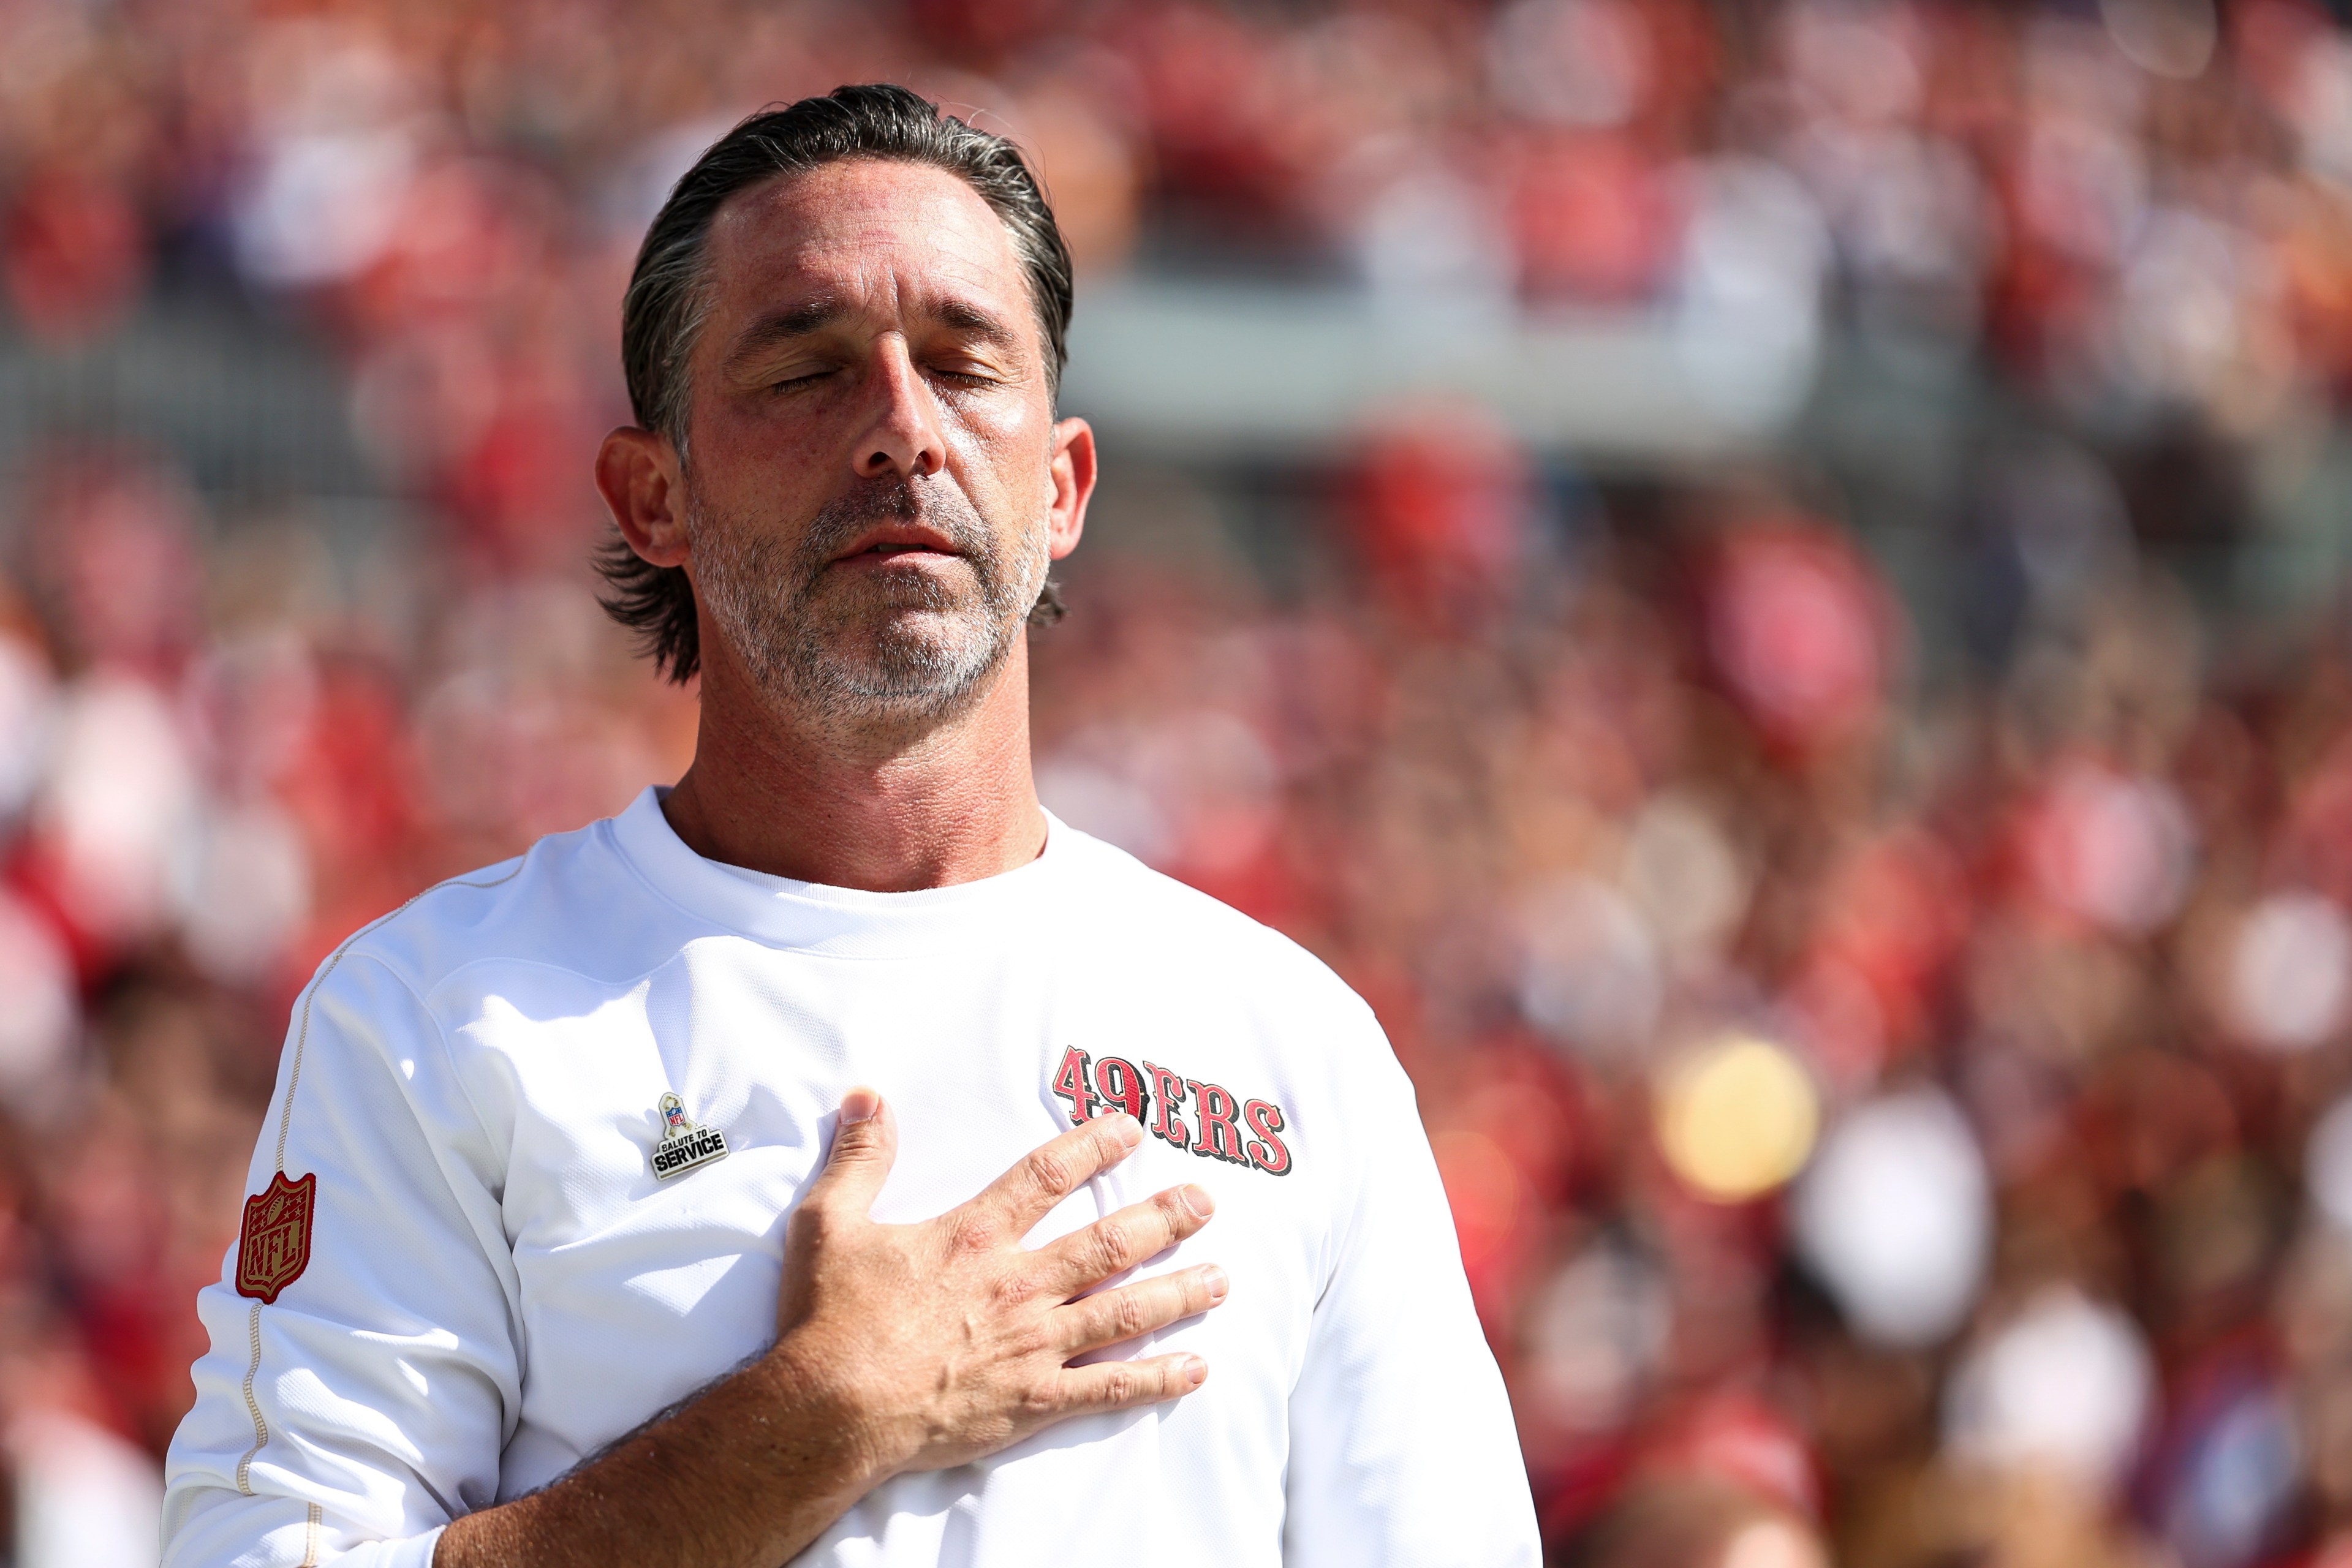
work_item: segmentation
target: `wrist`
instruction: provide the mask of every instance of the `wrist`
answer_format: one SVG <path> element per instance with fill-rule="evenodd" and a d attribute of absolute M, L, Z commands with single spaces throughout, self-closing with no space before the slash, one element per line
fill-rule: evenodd
<path fill-rule="evenodd" d="M 824 1434 L 845 1484 L 861 1496 L 899 1472 L 916 1450 L 887 1416 L 883 1402 L 855 1375 L 856 1359 L 803 1327 L 783 1334 L 756 1366 L 775 1406 L 798 1412 L 804 1430 Z"/>

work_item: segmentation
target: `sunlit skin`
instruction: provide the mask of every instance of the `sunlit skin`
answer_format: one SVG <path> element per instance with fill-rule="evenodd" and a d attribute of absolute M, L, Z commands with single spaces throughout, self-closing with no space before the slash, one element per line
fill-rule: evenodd
<path fill-rule="evenodd" d="M 695 355 L 687 463 L 665 435 L 632 428 L 608 435 L 596 460 L 598 484 L 632 549 L 694 579 L 704 668 L 698 756 L 666 806 L 682 839 L 708 858 L 834 885 L 894 892 L 977 880 L 1034 860 L 1046 837 L 1028 758 L 1026 642 L 1016 632 L 1002 663 L 954 704 L 896 712 L 828 706 L 761 682 L 713 619 L 704 585 L 713 561 L 741 560 L 746 528 L 788 560 L 828 507 L 885 480 L 953 486 L 1003 550 L 1029 541 L 1057 560 L 1076 546 L 1096 474 L 1092 435 L 1082 420 L 1054 420 L 1042 337 L 1013 244 L 991 209 L 961 181 L 936 170 L 868 161 L 837 163 L 740 193 L 718 217 L 708 255 L 715 298 Z M 897 1154 L 896 1119 L 873 1089 L 849 1089 L 826 1157 L 788 1221 L 773 1347 L 539 1491 L 457 1518 L 436 1545 L 436 1568 L 619 1568 L 654 1561 L 767 1568 L 796 1555 L 861 1498 L 895 1476 L 961 1465 L 1068 1418 L 1181 1399 L 1209 1375 L 1205 1363 L 1185 1353 L 1070 1364 L 1222 1304 L 1228 1281 L 1213 1263 L 1105 1286 L 1201 1230 L 1214 1205 L 1200 1186 L 1171 1187 L 1033 1249 L 1024 1239 L 1058 1203 L 1136 1150 L 1145 1133 L 1130 1116 L 1100 1115 L 1043 1145 L 972 1200 L 918 1225 L 877 1224 L 870 1212 Z M 969 591 L 978 580 L 971 560 L 904 520 L 878 522 L 820 563 L 806 593 L 835 652 L 869 645 L 877 629 L 922 633 L 971 628 L 907 593 L 925 577 Z M 688 527 L 688 474 L 698 487 L 702 565 Z"/>
<path fill-rule="evenodd" d="M 1048 555 L 1058 561 L 1078 544 L 1097 474 L 1093 433 L 1083 420 L 1054 418 L 1045 348 L 1013 241 L 995 214 L 964 181 L 929 166 L 857 160 L 778 180 L 734 198 L 716 220 L 709 243 L 710 306 L 693 359 L 687 454 L 707 517 L 796 543 L 821 507 L 860 485 L 894 474 L 957 489 L 1004 541 L 1043 517 Z M 836 716 L 779 700 L 757 683 L 703 610 L 700 619 L 703 669 L 698 754 L 665 805 L 671 825 L 697 852 L 728 863 L 834 885 L 887 892 L 939 886 L 994 875 L 1035 857 L 1046 832 L 1030 774 L 1026 637 L 959 710 L 913 726 L 877 721 L 845 730 Z M 698 571 L 686 524 L 685 465 L 667 437 L 632 426 L 607 435 L 596 461 L 597 484 L 631 548 L 653 563 Z M 856 577 L 971 572 L 937 537 L 898 525 L 829 569 L 823 593 L 859 591 Z M 877 612 L 919 621 L 932 612 L 888 604 L 866 583 Z"/>

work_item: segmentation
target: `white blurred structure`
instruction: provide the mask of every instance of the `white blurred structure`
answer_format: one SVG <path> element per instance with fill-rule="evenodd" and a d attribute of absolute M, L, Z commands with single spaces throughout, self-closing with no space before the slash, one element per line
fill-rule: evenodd
<path fill-rule="evenodd" d="M 2105 1495 L 2119 1485 L 2138 1450 L 2156 1392 L 2152 1359 L 2134 1320 L 2113 1306 L 2093 1302 L 2071 1287 L 2053 1287 L 2030 1299 L 2012 1318 L 1969 1354 L 1953 1375 L 1945 1410 L 1945 1442 L 1957 1458 L 1989 1469 L 2017 1473 L 2056 1473 L 2093 1496 Z"/>
<path fill-rule="evenodd" d="M 205 813 L 184 848 L 174 890 L 190 956 L 205 974 L 230 983 L 255 983 L 265 978 L 309 911 L 310 872 L 308 849 L 291 815 L 265 797 L 232 805 L 218 804 Z"/>
<path fill-rule="evenodd" d="M 1649 800 L 1635 818 L 1627 835 L 1622 878 L 1626 893 L 1679 968 L 1699 970 L 1715 962 L 1736 935 L 1751 896 L 1749 874 L 1715 816 L 1697 801 L 1680 792 L 1665 791 Z"/>
<path fill-rule="evenodd" d="M 1666 1347 L 1672 1326 L 1673 1294 L 1654 1263 L 1620 1238 L 1603 1237 L 1571 1258 L 1540 1290 L 1528 1321 L 1528 1361 L 1520 1396 L 1541 1418 L 1576 1433 L 1608 1431 L 1632 1413 Z"/>
<path fill-rule="evenodd" d="M 2296 891 L 2276 894 L 2262 901 L 2244 918 L 2231 951 L 2227 1009 L 2235 1030 L 2252 1042 L 2275 1051 L 2302 1051 L 2322 1044 L 2341 1028 L 2352 996 L 2352 924 L 2331 900 L 2314 893 Z"/>
<path fill-rule="evenodd" d="M 163 1476 L 152 1458 L 126 1439 L 78 1416 L 52 1409 L 21 1418 L 11 1428 L 7 1439 L 16 1471 L 15 1568 L 153 1568 L 159 1559 Z"/>
<path fill-rule="evenodd" d="M 1657 1027 L 1664 1000 L 1664 977 L 1657 938 L 1638 910 L 1614 889 L 1591 877 L 1570 877 L 1540 889 L 1527 901 L 1520 916 L 1523 959 L 1520 982 L 1521 1003 L 1528 1017 L 1549 1035 L 1580 1051 L 1605 1057 L 1634 1053 L 1645 1049 Z"/>
<path fill-rule="evenodd" d="M 1908 1348 L 1934 1344 L 1960 1327 L 1981 1288 L 1992 1228 L 1991 1195 L 1986 1165 L 1967 1123 L 1944 1093 L 1921 1087 L 1864 1104 L 1833 1129 L 1797 1191 L 1793 1217 L 1799 1247 L 1858 1333 L 1877 1343 Z"/>
<path fill-rule="evenodd" d="M 6 1000 L 0 1008 L 0 1086 L 17 1092 L 37 1082 L 65 1056 L 79 1019 L 76 980 L 68 956 L 46 923 L 18 899 L 0 890 L 0 997 Z"/>
<path fill-rule="evenodd" d="M 35 832 L 51 845 L 62 869 L 60 893 L 74 918 L 89 929 L 116 939 L 131 939 L 152 932 L 169 909 L 170 864 L 194 822 L 198 807 L 198 783 L 178 718 L 163 695 L 145 681 L 98 674 L 68 686 L 61 705 L 42 784 L 30 808 Z"/>

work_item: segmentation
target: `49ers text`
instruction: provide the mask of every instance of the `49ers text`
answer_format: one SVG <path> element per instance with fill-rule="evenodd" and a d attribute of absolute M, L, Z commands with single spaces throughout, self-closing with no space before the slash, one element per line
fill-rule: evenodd
<path fill-rule="evenodd" d="M 1119 1111 L 1138 1119 L 1151 1135 L 1179 1149 L 1281 1176 L 1292 1169 L 1292 1156 L 1280 1136 L 1287 1123 L 1281 1107 L 1265 1099 L 1240 1100 L 1223 1086 L 1189 1078 L 1147 1060 L 1139 1065 L 1116 1055 L 1096 1059 L 1072 1046 L 1066 1050 L 1050 1087 L 1069 1106 L 1073 1123 L 1083 1123 L 1100 1113 Z M 1188 1106 L 1193 1118 L 1189 1124 L 1183 1116 Z"/>

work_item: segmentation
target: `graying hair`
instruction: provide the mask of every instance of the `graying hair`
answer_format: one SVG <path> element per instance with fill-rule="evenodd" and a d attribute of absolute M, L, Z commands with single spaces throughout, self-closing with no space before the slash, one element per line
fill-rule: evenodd
<path fill-rule="evenodd" d="M 1045 348 L 1049 395 L 1058 392 L 1073 303 L 1072 261 L 1045 194 L 1013 143 L 941 112 L 937 105 L 901 86 L 853 85 L 749 117 L 707 150 L 674 188 L 645 235 L 623 304 L 622 358 L 628 393 L 638 424 L 667 435 L 685 458 L 692 391 L 688 368 L 709 308 L 706 263 L 709 233 L 719 211 L 733 195 L 765 180 L 858 157 L 925 164 L 951 172 L 968 183 L 1003 221 L 1024 264 Z M 699 669 L 698 630 L 691 589 L 682 568 L 656 568 L 614 538 L 597 554 L 596 567 L 613 591 L 601 601 L 671 679 L 683 684 Z M 1032 615 L 1040 623 L 1060 619 L 1064 606 L 1049 580 Z"/>

